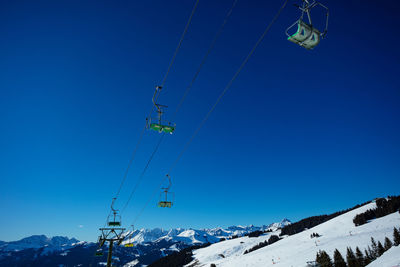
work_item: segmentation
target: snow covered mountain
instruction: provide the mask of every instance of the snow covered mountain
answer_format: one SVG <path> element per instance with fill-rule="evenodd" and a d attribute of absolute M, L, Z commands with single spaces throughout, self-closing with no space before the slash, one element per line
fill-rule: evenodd
<path fill-rule="evenodd" d="M 226 228 L 201 229 L 201 230 L 179 228 L 167 230 L 159 229 L 144 229 L 126 232 L 128 239 L 123 243 L 135 243 L 134 247 L 115 246 L 113 253 L 113 265 L 118 266 L 166 266 L 157 264 L 157 260 L 166 256 L 175 257 L 176 254 L 182 254 L 187 260 L 184 264 L 167 266 L 209 266 L 214 263 L 217 267 L 231 266 L 258 266 L 262 267 L 275 266 L 287 267 L 292 266 L 307 266 L 307 262 L 315 260 L 316 254 L 319 250 L 325 250 L 332 258 L 333 252 L 336 248 L 345 256 L 347 247 L 358 247 L 363 251 L 371 242 L 371 237 L 383 243 L 385 237 L 392 238 L 393 227 L 400 227 L 400 214 L 397 212 L 375 219 L 356 227 L 353 221 L 355 216 L 377 206 L 376 202 L 372 202 L 363 206 L 355 208 L 316 226 L 289 236 L 278 237 L 281 232 L 280 228 L 291 224 L 290 220 L 285 219 L 278 223 L 260 226 L 233 226 Z M 0 266 L 101 266 L 105 264 L 106 256 L 100 257 L 93 257 L 97 247 L 96 243 L 80 242 L 74 238 L 60 237 L 48 238 L 44 235 L 27 237 L 18 241 L 8 242 L 0 241 Z M 375 261 L 367 267 L 385 267 L 400 266 L 400 246 L 391 248 Z M 204 248 L 191 248 L 194 244 Z M 264 246 L 259 245 L 266 242 L 270 245 Z M 269 242 L 274 235 L 275 242 Z M 206 248 L 207 243 L 213 243 Z M 318 233 L 317 238 L 313 233 Z"/>
<path fill-rule="evenodd" d="M 125 233 L 128 237 L 122 244 L 135 243 L 135 247 L 114 246 L 113 257 L 114 255 L 114 265 L 119 266 L 136 266 L 147 265 L 161 258 L 194 245 L 201 245 L 207 243 L 215 243 L 224 238 L 226 239 L 236 235 L 241 236 L 245 235 L 257 230 L 264 230 L 270 227 L 277 227 L 289 223 L 286 219 L 281 222 L 261 227 L 251 226 L 232 226 L 225 229 L 220 228 L 196 230 L 194 229 L 184 229 L 180 228 L 165 230 L 159 228 L 153 229 L 142 229 L 133 231 L 129 231 Z M 98 247 L 96 243 L 80 241 L 74 238 L 70 238 L 58 236 L 49 238 L 44 235 L 35 235 L 16 241 L 8 242 L 0 241 L 0 266 L 57 266 L 61 265 L 70 266 L 101 266 L 106 261 L 106 256 L 100 257 L 94 257 L 94 253 Z M 107 243 L 103 249 L 106 253 Z"/>
<path fill-rule="evenodd" d="M 49 249 L 58 250 L 66 249 L 78 244 L 78 240 L 74 238 L 69 239 L 68 237 L 57 236 L 49 238 L 44 235 L 34 235 L 17 241 L 7 242 L 2 241 L 0 244 L 0 251 L 17 251 L 31 248 L 36 249 L 40 248 L 45 247 Z"/>
<path fill-rule="evenodd" d="M 356 215 L 376 207 L 376 203 L 372 202 L 343 214 L 307 230 L 301 232 L 290 236 L 285 236 L 280 240 L 274 243 L 245 254 L 245 251 L 251 249 L 256 245 L 267 240 L 273 235 L 279 236 L 281 230 L 275 230 L 255 238 L 250 238 L 247 236 L 216 243 L 204 248 L 193 250 L 194 260 L 185 266 L 210 266 L 212 263 L 219 267 L 252 266 L 266 267 L 271 266 L 289 267 L 294 266 L 307 266 L 307 261 L 314 261 L 319 250 L 324 250 L 332 257 L 335 249 L 337 249 L 344 255 L 346 255 L 346 248 L 351 247 L 354 249 L 358 246 L 363 252 L 371 242 L 371 237 L 383 244 L 385 237 L 393 238 L 393 227 L 400 227 L 400 213 L 396 212 L 380 218 L 375 219 L 361 226 L 355 226 L 353 219 Z M 383 256 L 388 258 L 379 258 L 370 266 L 390 267 L 400 263 L 399 247 L 388 250 Z M 321 236 L 317 238 L 311 238 L 312 233 L 317 233 Z M 381 260 L 384 264 L 378 265 Z"/>
<path fill-rule="evenodd" d="M 143 229 L 132 231 L 125 234 L 129 237 L 122 244 L 132 243 L 135 244 L 142 244 L 150 242 L 159 242 L 163 240 L 174 242 L 182 242 L 187 245 L 197 245 L 207 243 L 213 243 L 217 242 L 222 238 L 229 238 L 233 236 L 242 236 L 255 231 L 276 230 L 291 223 L 288 219 L 285 219 L 280 222 L 261 226 L 231 226 L 225 229 L 221 228 L 205 229 L 198 230 L 194 229 L 186 229 L 180 228 L 165 230 L 159 228 L 151 229 Z"/>

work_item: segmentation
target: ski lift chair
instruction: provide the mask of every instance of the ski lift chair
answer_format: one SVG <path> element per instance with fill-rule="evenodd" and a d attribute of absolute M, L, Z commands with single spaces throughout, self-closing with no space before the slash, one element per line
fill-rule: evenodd
<path fill-rule="evenodd" d="M 99 257 L 103 256 L 103 253 L 101 249 L 97 249 L 95 253 L 95 256 Z"/>
<path fill-rule="evenodd" d="M 302 11 L 300 18 L 286 30 L 286 35 L 288 36 L 288 40 L 305 48 L 309 50 L 314 48 L 320 43 L 321 39 L 325 37 L 327 32 L 328 27 L 329 9 L 321 3 L 315 1 L 309 0 L 302 0 L 303 2 L 302 6 L 295 5 Z M 313 27 L 310 12 L 312 8 L 317 7 L 315 6 L 320 6 L 326 10 L 326 17 L 325 28 L 323 32 L 320 32 L 317 28 Z M 297 26 L 297 31 L 292 34 L 288 33 L 295 27 Z M 303 19 L 306 13 L 308 18 L 308 24 Z"/>
<path fill-rule="evenodd" d="M 166 177 L 168 178 L 168 182 L 169 182 L 168 186 L 164 188 L 160 188 L 164 191 L 160 193 L 160 199 L 158 203 L 158 207 L 167 208 L 171 208 L 173 204 L 174 197 L 174 193 L 170 192 L 169 191 L 170 188 L 172 184 L 171 181 L 169 174 L 167 174 Z"/>
<path fill-rule="evenodd" d="M 116 227 L 121 226 L 121 217 L 118 213 L 118 210 L 114 209 L 113 206 L 116 199 L 117 198 L 113 198 L 113 200 L 111 206 L 112 214 L 110 214 L 107 218 L 107 225 L 111 227 Z"/>
<path fill-rule="evenodd" d="M 104 255 L 103 252 L 99 251 L 101 252 L 97 252 L 96 250 L 95 256 L 96 256 L 100 257 Z"/>
<path fill-rule="evenodd" d="M 172 206 L 172 202 L 168 201 L 159 201 L 158 203 L 158 207 L 169 208 L 173 207 Z"/>
<path fill-rule="evenodd" d="M 156 122 L 151 122 L 155 120 L 152 120 L 151 117 L 148 121 L 148 128 L 153 129 L 151 130 L 157 131 L 161 133 L 163 132 L 171 134 L 175 131 L 175 125 L 171 125 L 171 123 L 163 123 L 159 120 Z"/>
<path fill-rule="evenodd" d="M 321 35 L 320 31 L 305 22 L 301 20 L 299 20 L 294 24 L 289 28 L 289 29 L 296 25 L 297 23 L 297 31 L 293 34 L 291 35 L 287 34 L 289 35 L 288 40 L 301 46 L 307 49 L 311 49 L 318 45 L 319 44 L 321 39 Z"/>
<path fill-rule="evenodd" d="M 173 204 L 174 194 L 175 193 L 169 192 L 163 188 L 161 189 L 164 189 L 164 192 L 160 193 L 160 199 L 158 203 L 158 207 L 167 208 L 171 208 Z"/>
<path fill-rule="evenodd" d="M 157 115 L 157 119 L 152 119 L 151 117 L 152 113 L 146 120 L 147 120 L 147 127 L 152 130 L 162 133 L 162 132 L 172 134 L 175 130 L 175 124 L 173 124 L 169 122 L 166 123 L 162 121 L 162 114 L 164 113 L 163 109 L 168 107 L 157 103 L 158 98 L 162 88 L 161 86 L 156 86 L 156 89 L 152 99 L 153 104 L 156 109 Z"/>
<path fill-rule="evenodd" d="M 121 216 L 115 213 L 113 214 L 108 216 L 107 225 L 111 227 L 116 227 L 121 226 Z M 113 217 L 111 220 L 110 217 L 113 216 Z"/>

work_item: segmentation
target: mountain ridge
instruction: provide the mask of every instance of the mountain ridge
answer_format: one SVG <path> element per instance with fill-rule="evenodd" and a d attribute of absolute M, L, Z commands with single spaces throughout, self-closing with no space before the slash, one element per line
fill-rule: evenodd
<path fill-rule="evenodd" d="M 252 225 L 246 226 L 230 226 L 226 228 L 219 227 L 213 228 L 194 229 L 192 228 L 187 229 L 183 228 L 176 228 L 165 230 L 161 228 L 148 229 L 144 228 L 132 231 L 128 231 L 126 240 L 121 244 L 141 244 L 149 242 L 159 242 L 160 240 L 164 240 L 181 242 L 190 245 L 209 243 L 214 243 L 219 241 L 223 238 L 230 238 L 234 236 L 242 236 L 255 231 L 265 231 L 269 230 L 274 231 L 287 225 L 291 224 L 291 221 L 285 218 L 281 221 L 267 225 L 257 226 Z"/>
<path fill-rule="evenodd" d="M 26 237 L 16 241 L 12 241 L 8 242 L 4 241 L 0 241 L 0 251 L 17 251 L 27 249 L 38 249 L 43 247 L 47 247 L 49 249 L 60 250 L 64 249 L 69 248 L 81 242 L 75 238 L 70 238 L 63 236 L 58 236 L 48 237 L 45 235 L 31 235 L 33 236 Z"/>

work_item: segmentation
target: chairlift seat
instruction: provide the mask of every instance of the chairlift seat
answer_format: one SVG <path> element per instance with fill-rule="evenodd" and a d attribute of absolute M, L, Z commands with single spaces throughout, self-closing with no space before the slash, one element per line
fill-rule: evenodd
<path fill-rule="evenodd" d="M 121 226 L 121 223 L 120 222 L 116 222 L 110 221 L 112 222 L 108 222 L 108 226 Z"/>
<path fill-rule="evenodd" d="M 150 125 L 150 129 L 161 132 L 169 133 L 172 134 L 174 132 L 175 128 L 174 126 L 168 125 L 164 125 L 156 123 L 151 123 Z"/>
<path fill-rule="evenodd" d="M 298 20 L 297 25 L 297 29 L 296 33 L 293 34 L 288 37 L 288 40 L 301 46 L 307 49 L 311 49 L 318 45 L 320 41 L 321 35 L 320 31 L 305 22 L 301 20 Z"/>
<path fill-rule="evenodd" d="M 161 201 L 158 203 L 158 207 L 164 207 L 171 208 L 172 206 L 172 202 L 168 201 Z"/>

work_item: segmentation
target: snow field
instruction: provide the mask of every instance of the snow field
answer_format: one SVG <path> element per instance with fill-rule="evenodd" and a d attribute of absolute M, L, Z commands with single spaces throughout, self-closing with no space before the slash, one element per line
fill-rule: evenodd
<path fill-rule="evenodd" d="M 292 236 L 287 236 L 283 239 L 273 244 L 244 255 L 243 252 L 247 249 L 269 238 L 269 236 L 262 236 L 258 238 L 251 238 L 245 237 L 226 241 L 214 244 L 206 248 L 199 249 L 194 251 L 194 258 L 200 263 L 195 266 L 208 266 L 213 263 L 220 267 L 244 267 L 248 266 L 277 267 L 293 267 L 306 266 L 306 261 L 314 261 L 319 250 L 325 250 L 333 259 L 333 252 L 337 248 L 345 258 L 346 254 L 346 249 L 349 245 L 354 251 L 357 246 L 364 252 L 364 249 L 371 244 L 371 237 L 383 244 L 384 240 L 386 236 L 393 240 L 393 226 L 400 227 L 400 214 L 397 212 L 374 220 L 361 226 L 356 227 L 353 222 L 354 216 L 365 211 L 376 207 L 376 203 L 370 203 L 359 208 L 355 209 L 317 226 Z M 310 238 L 310 235 L 315 232 L 322 236 L 318 238 Z M 225 258 L 218 256 L 220 254 L 224 254 Z M 240 244 L 241 241 L 246 243 Z"/>
<path fill-rule="evenodd" d="M 400 267 L 400 246 L 396 246 L 398 247 L 393 247 L 387 251 L 380 257 L 368 265 L 367 267 Z"/>

